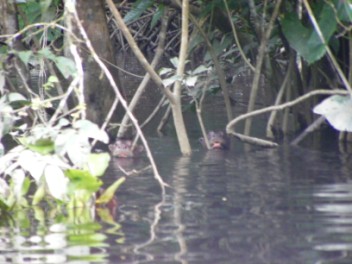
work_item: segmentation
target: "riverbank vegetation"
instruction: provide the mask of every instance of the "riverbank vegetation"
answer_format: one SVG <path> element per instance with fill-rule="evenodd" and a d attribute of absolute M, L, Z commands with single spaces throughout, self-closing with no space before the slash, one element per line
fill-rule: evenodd
<path fill-rule="evenodd" d="M 211 100 L 214 94 L 221 93 L 228 123 L 223 125 L 226 132 L 246 142 L 268 146 L 278 146 L 276 139 L 289 135 L 298 135 L 295 145 L 324 118 L 316 120 L 312 110 L 321 98 L 317 95 L 334 95 L 332 102 L 343 108 L 332 113 L 330 104 L 315 108 L 316 113 L 325 115 L 336 129 L 350 132 L 349 116 L 344 115 L 342 120 L 335 121 L 350 105 L 352 70 L 351 33 L 352 7 L 348 0 L 299 1 L 263 0 L 234 1 L 226 0 L 184 0 L 94 1 L 48 0 L 42 1 L 28 0 L 15 2 L 3 1 L 0 5 L 0 127 L 0 191 L 1 209 L 8 210 L 16 206 L 27 206 L 26 196 L 31 182 L 37 187 L 31 203 L 36 204 L 42 201 L 59 201 L 75 207 L 93 200 L 102 183 L 99 177 L 104 174 L 110 160 L 109 153 L 96 153 L 94 148 L 99 141 L 102 147 L 117 138 L 133 137 L 142 142 L 155 177 L 164 193 L 166 185 L 159 174 L 142 128 L 154 118 L 162 116 L 154 129 L 162 132 L 166 123 L 172 120 L 182 155 L 190 155 L 192 151 L 183 115 L 186 104 L 188 109 L 195 109 L 204 139 L 208 130 L 202 121 L 207 112 L 202 108 L 204 100 Z M 127 56 L 135 56 L 145 72 L 139 85 L 130 93 L 127 87 L 122 87 L 118 72 L 130 71 L 133 75 L 133 69 L 124 69 L 121 61 L 115 61 L 116 54 L 126 52 Z M 244 74 L 251 77 L 247 113 L 234 117 L 232 95 L 236 90 L 236 78 Z M 153 100 L 154 108 L 145 119 L 139 119 L 137 108 L 149 82 L 161 94 Z M 266 139 L 251 138 L 253 116 L 270 112 L 266 128 Z M 122 181 L 117 181 L 112 186 L 102 199 L 107 202 Z M 240 120 L 245 121 L 244 131 L 240 133 L 234 129 Z M 259 93 L 263 95 L 261 100 L 267 107 L 255 109 Z M 12 140 L 13 149 L 5 143 Z M 64 188 L 56 189 L 57 183 Z"/>

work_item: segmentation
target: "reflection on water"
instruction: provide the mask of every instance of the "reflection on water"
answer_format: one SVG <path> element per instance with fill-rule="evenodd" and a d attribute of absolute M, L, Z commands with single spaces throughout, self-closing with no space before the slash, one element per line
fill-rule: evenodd
<path fill-rule="evenodd" d="M 137 255 L 133 250 L 126 251 L 127 263 L 322 263 L 351 262 L 345 249 L 350 247 L 349 238 L 352 233 L 351 222 L 347 218 L 341 233 L 337 233 L 343 218 L 340 213 L 327 216 L 322 207 L 332 205 L 331 197 L 319 195 L 318 190 L 328 186 L 335 188 L 339 185 L 345 187 L 344 201 L 344 215 L 349 214 L 347 208 L 352 209 L 352 200 L 347 195 L 349 187 L 344 184 L 349 180 L 348 165 L 340 154 L 332 153 L 323 153 L 297 148 L 283 148 L 279 149 L 259 150 L 239 154 L 236 150 L 226 152 L 205 152 L 201 150 L 188 157 L 179 157 L 170 151 L 156 153 L 158 161 L 162 164 L 162 174 L 173 189 L 169 191 L 161 208 L 160 219 L 153 233 L 154 240 L 140 248 Z M 132 182 L 130 188 L 119 196 L 124 200 L 124 206 L 129 206 L 140 212 L 146 207 L 145 202 L 127 200 L 134 191 Z M 128 238 L 134 229 L 125 229 L 127 243 L 116 249 L 128 248 Z M 150 222 L 155 218 L 146 212 L 144 221 Z M 147 178 L 139 178 L 140 182 L 148 181 Z M 153 211 L 153 206 L 149 205 L 149 213 Z M 326 241 L 331 241 L 328 251 Z M 327 229 L 327 218 L 331 228 Z M 340 249 L 335 247 L 341 243 Z M 131 238 L 136 239 L 135 233 Z"/>
<path fill-rule="evenodd" d="M 189 263 L 239 263 L 243 264 L 270 263 L 352 263 L 352 183 L 350 179 L 350 164 L 348 155 L 331 152 L 322 152 L 299 148 L 262 149 L 243 152 L 236 148 L 225 152 L 196 150 L 190 158 L 178 155 L 175 139 L 162 138 L 150 140 L 162 177 L 173 187 L 168 189 L 166 197 L 161 197 L 159 188 L 150 172 L 128 176 L 126 182 L 118 192 L 119 207 L 116 216 L 82 216 L 77 212 L 73 215 L 56 212 L 32 211 L 32 216 L 22 212 L 24 216 L 14 218 L 2 223 L 0 231 L 0 263 Z M 107 176 L 111 182 L 121 175 L 120 166 L 127 170 L 146 165 L 145 159 L 124 161 L 114 160 Z"/>
<path fill-rule="evenodd" d="M 120 225 L 108 218 L 109 212 L 103 208 L 98 208 L 96 212 L 82 209 L 70 210 L 66 213 L 53 209 L 49 211 L 44 211 L 38 207 L 34 207 L 36 208 L 15 212 L 12 217 L 6 219 L 7 221 L 1 222 L 0 235 L 0 263 L 82 263 L 107 262 L 108 234 L 115 237 L 116 243 L 123 242 L 124 238 Z M 104 220 L 99 223 L 94 220 L 98 217 L 103 218 L 104 215 Z M 4 220 L 4 216 L 0 219 Z"/>

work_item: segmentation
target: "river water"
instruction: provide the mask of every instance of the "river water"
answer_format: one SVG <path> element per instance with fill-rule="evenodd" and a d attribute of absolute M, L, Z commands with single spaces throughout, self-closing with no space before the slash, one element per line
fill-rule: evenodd
<path fill-rule="evenodd" d="M 33 208 L 0 218 L 0 263 L 90 263 L 211 264 L 259 264 L 352 263 L 352 206 L 351 155 L 336 149 L 336 141 L 327 137 L 321 147 L 306 142 L 303 146 L 283 146 L 274 149 L 250 148 L 235 139 L 228 151 L 207 151 L 201 148 L 198 141 L 200 132 L 193 113 L 190 119 L 186 118 L 193 151 L 191 157 L 183 157 L 179 153 L 176 139 L 172 132 L 163 137 L 147 136 L 161 176 L 169 185 L 165 197 L 161 195 L 160 187 L 149 170 L 127 176 L 126 181 L 117 192 L 118 206 L 114 212 L 76 210 L 69 212 L 55 208 Z M 113 159 L 104 180 L 110 183 L 124 175 L 121 168 L 127 171 L 140 170 L 149 164 L 147 159 L 143 157 L 136 159 Z M 224 127 L 224 114 L 214 110 L 224 106 L 210 104 L 211 110 L 205 122 L 208 129 L 220 129 Z M 245 105 L 237 104 L 236 116 L 245 110 Z M 254 133 L 259 132 L 257 120 L 254 125 Z"/>
<path fill-rule="evenodd" d="M 176 147 L 175 142 L 165 139 L 160 150 L 155 155 L 165 180 L 170 184 L 166 197 L 162 201 L 157 185 L 152 179 L 152 175 L 144 175 L 129 179 L 124 189 L 118 195 L 121 202 L 119 222 L 124 228 L 127 243 L 113 247 L 112 263 L 155 263 L 329 263 L 351 263 L 352 235 L 352 184 L 349 179 L 349 156 L 335 151 L 318 151 L 295 147 L 282 147 L 278 149 L 262 149 L 243 151 L 230 150 L 226 152 L 216 151 L 205 152 L 201 149 L 190 157 L 181 157 L 163 149 L 172 149 Z"/>
<path fill-rule="evenodd" d="M 19 212 L 11 219 L 1 222 L 0 233 L 0 263 L 185 263 L 219 264 L 226 263 L 257 264 L 268 263 L 272 264 L 332 263 L 352 263 L 352 183 L 350 179 L 350 155 L 333 149 L 314 149 L 299 147 L 285 146 L 275 149 L 248 149 L 238 142 L 228 151 L 205 151 L 199 147 L 196 139 L 191 140 L 195 151 L 190 157 L 182 157 L 178 152 L 175 137 L 149 138 L 161 176 L 170 186 L 163 198 L 158 184 L 149 170 L 136 175 L 130 175 L 117 193 L 118 205 L 117 211 L 109 217 L 84 217 L 78 212 L 73 213 L 32 210 Z M 128 171 L 143 168 L 147 163 L 146 158 L 131 160 L 114 159 L 106 176 L 107 181 L 111 182 L 122 175 L 121 167 Z"/>

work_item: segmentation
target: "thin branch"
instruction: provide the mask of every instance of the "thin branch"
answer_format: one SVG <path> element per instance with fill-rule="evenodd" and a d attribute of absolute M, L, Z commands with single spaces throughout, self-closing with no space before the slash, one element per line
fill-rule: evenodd
<path fill-rule="evenodd" d="M 248 105 L 247 112 L 251 112 L 254 108 L 255 103 L 259 87 L 259 83 L 260 79 L 261 71 L 265 55 L 265 51 L 267 43 L 270 37 L 274 24 L 279 12 L 279 8 L 281 4 L 282 0 L 277 0 L 276 3 L 275 7 L 269 22 L 267 29 L 265 33 L 260 36 L 262 36 L 256 61 L 256 66 L 255 73 L 252 84 L 249 102 Z M 249 136 L 251 127 L 252 121 L 251 119 L 247 119 L 245 125 L 244 134 Z M 248 2 L 252 3 L 252 1 Z"/>
<path fill-rule="evenodd" d="M 164 12 L 161 22 L 161 27 L 159 37 L 159 41 L 158 46 L 156 50 L 156 53 L 150 66 L 154 69 L 158 64 L 161 58 L 164 51 L 164 47 L 165 41 L 168 22 L 168 11 L 169 10 L 165 9 Z M 140 99 L 150 79 L 150 74 L 146 73 L 142 81 L 136 91 L 129 105 L 129 111 L 133 111 Z M 122 137 L 126 132 L 129 119 L 127 114 L 122 119 L 120 128 L 119 128 L 117 137 Z"/>
<path fill-rule="evenodd" d="M 245 62 L 252 71 L 255 72 L 255 68 L 247 58 L 245 54 L 239 41 L 238 35 L 234 24 L 231 18 L 231 14 L 228 5 L 227 0 L 223 0 L 223 2 L 224 2 L 227 14 L 232 30 L 235 41 L 236 44 L 239 51 L 240 55 Z"/>
<path fill-rule="evenodd" d="M 334 66 L 338 74 L 345 86 L 345 87 L 349 92 L 352 97 L 352 89 L 350 84 L 335 58 L 331 51 L 331 50 L 326 42 L 326 41 L 322 32 L 319 25 L 316 20 L 313 12 L 307 0 L 303 0 L 304 5 L 308 12 L 311 21 L 320 39 L 324 45 L 328 55 Z"/>
<path fill-rule="evenodd" d="M 163 195 L 165 195 L 165 186 L 168 186 L 163 180 L 160 175 L 157 168 L 152 154 L 149 147 L 148 143 L 141 130 L 138 124 L 138 122 L 130 111 L 128 111 L 128 106 L 126 102 L 120 92 L 116 84 L 112 75 L 106 66 L 101 60 L 94 50 L 94 49 L 87 35 L 79 18 L 74 5 L 70 6 L 70 11 L 73 15 L 78 28 L 84 40 L 86 45 L 90 52 L 93 58 L 98 64 L 106 76 L 110 83 L 115 93 L 122 105 L 124 107 L 136 129 L 137 133 L 140 137 L 143 144 L 152 167 L 154 173 L 154 177 L 160 185 Z"/>
<path fill-rule="evenodd" d="M 241 115 L 233 120 L 227 124 L 226 128 L 226 132 L 236 137 L 245 142 L 258 144 L 262 146 L 269 147 L 275 147 L 279 144 L 266 140 L 264 140 L 253 137 L 248 136 L 235 132 L 234 127 L 239 121 L 247 119 L 257 115 L 269 112 L 274 111 L 282 110 L 286 108 L 291 107 L 315 95 L 320 95 L 324 94 L 328 95 L 339 94 L 345 95 L 349 93 L 344 90 L 314 90 L 292 101 L 279 105 L 271 106 L 257 110 Z"/>
<path fill-rule="evenodd" d="M 123 19 L 120 14 L 112 0 L 106 0 L 108 6 L 116 21 L 117 25 L 123 34 L 130 46 L 136 57 L 146 71 L 149 73 L 151 78 L 160 89 L 166 96 L 169 100 L 171 104 L 175 104 L 175 100 L 173 95 L 170 90 L 163 85 L 162 80 L 160 77 L 151 66 L 143 54 L 140 50 L 138 46 L 125 23 L 124 23 Z"/>
<path fill-rule="evenodd" d="M 281 101 L 287 86 L 289 80 L 291 76 L 291 72 L 294 65 L 294 59 L 293 55 L 290 55 L 289 65 L 288 66 L 286 72 L 286 74 L 280 88 L 278 93 L 276 97 L 275 104 L 273 105 L 279 105 Z M 266 133 L 267 137 L 273 138 L 272 128 L 276 118 L 277 111 L 273 111 L 270 115 L 266 128 Z"/>

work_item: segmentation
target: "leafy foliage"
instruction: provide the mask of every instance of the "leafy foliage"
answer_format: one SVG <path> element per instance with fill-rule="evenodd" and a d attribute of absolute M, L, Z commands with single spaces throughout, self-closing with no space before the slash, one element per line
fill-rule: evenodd
<path fill-rule="evenodd" d="M 35 183 L 36 189 L 32 203 L 37 204 L 44 200 L 54 200 L 66 203 L 70 206 L 87 206 L 103 183 L 97 178 L 102 176 L 107 168 L 110 160 L 110 155 L 106 153 L 91 153 L 90 138 L 108 143 L 108 135 L 96 125 L 87 120 L 79 120 L 72 123 L 68 120 L 63 118 L 58 121 L 56 125 L 37 124 L 23 134 L 18 132 L 13 134 L 20 144 L 12 149 L 0 158 L 0 194 L 1 208 L 7 210 L 14 207 L 28 206 L 25 197 L 28 193 L 31 182 Z M 13 130 L 13 126 L 16 116 L 11 104 L 25 101 L 24 97 L 17 94 L 9 94 L 0 99 L 1 106 L 1 136 Z M 106 197 L 112 198 L 113 194 L 109 192 Z M 112 184 L 113 191 L 117 189 L 116 184 Z"/>
<path fill-rule="evenodd" d="M 154 1 L 152 0 L 140 0 L 136 2 L 131 10 L 125 15 L 124 19 L 125 23 L 130 23 L 138 19 L 144 11 L 145 12 L 152 4 L 153 6 Z"/>
<path fill-rule="evenodd" d="M 318 60 L 325 55 L 326 52 L 325 45 L 320 39 L 316 31 L 312 25 L 308 26 L 303 24 L 296 14 L 290 13 L 285 15 L 284 19 L 282 21 L 283 31 L 290 44 L 308 63 L 312 63 Z M 319 26 L 322 31 L 324 37 L 326 42 L 328 43 L 331 37 L 336 30 L 337 26 L 336 18 L 334 20 L 334 12 L 332 8 L 328 5 L 321 1 L 314 8 Z"/>

